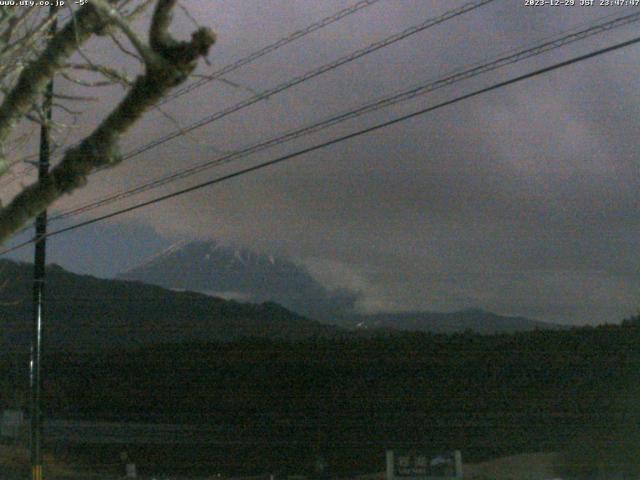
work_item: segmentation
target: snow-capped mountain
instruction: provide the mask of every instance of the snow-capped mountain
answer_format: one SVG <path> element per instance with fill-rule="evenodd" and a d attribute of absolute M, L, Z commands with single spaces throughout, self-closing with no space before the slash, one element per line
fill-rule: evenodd
<path fill-rule="evenodd" d="M 118 279 L 140 281 L 176 290 L 189 290 L 235 300 L 251 302 L 276 302 L 298 313 L 316 318 L 323 319 L 351 311 L 355 299 L 355 295 L 342 291 L 337 292 L 329 291 L 320 284 L 302 267 L 286 259 L 258 253 L 248 249 L 225 245 L 215 241 L 178 242 L 139 265 L 119 274 Z"/>
<path fill-rule="evenodd" d="M 255 303 L 274 302 L 309 318 L 363 332 L 373 332 L 377 330 L 398 330 L 443 333 L 463 332 L 467 330 L 485 334 L 563 328 L 557 325 L 521 317 L 499 315 L 478 309 L 470 309 L 447 313 L 423 311 L 415 312 L 366 314 L 358 313 L 354 307 L 358 294 L 346 291 L 328 291 L 309 274 L 306 269 L 286 259 L 260 254 L 248 249 L 237 248 L 212 241 L 195 241 L 175 244 L 139 265 L 118 275 L 119 279 L 140 281 L 175 290 L 189 290 L 238 301 Z"/>

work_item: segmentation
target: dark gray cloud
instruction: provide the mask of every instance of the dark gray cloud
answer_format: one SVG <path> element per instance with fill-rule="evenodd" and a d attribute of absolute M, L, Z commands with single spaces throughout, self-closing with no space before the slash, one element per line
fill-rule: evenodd
<path fill-rule="evenodd" d="M 345 286 L 362 292 L 361 308 L 371 311 L 428 309 L 450 310 L 469 306 L 575 324 L 617 321 L 633 312 L 640 302 L 640 268 L 635 241 L 640 233 L 637 137 L 640 108 L 637 101 L 640 49 L 631 47 L 452 106 L 434 113 L 172 201 L 126 216 L 125 220 L 149 225 L 166 238 L 212 237 L 297 258 L 330 286 Z M 529 8 L 510 0 L 496 2 L 269 99 L 131 161 L 108 174 L 98 174 L 87 189 L 60 203 L 61 207 L 80 204 L 92 198 L 215 156 L 215 148 L 232 150 L 473 63 L 480 62 L 607 16 L 634 10 L 590 7 Z M 464 2 L 382 0 L 384 1 L 234 73 L 228 78 L 253 90 L 262 90 Z M 214 69 L 349 4 L 342 1 L 245 1 L 185 2 L 201 23 L 214 25 L 221 38 L 211 57 Z M 637 28 L 627 27 L 336 127 L 306 139 L 159 190 L 159 194 L 407 112 L 529 70 L 632 37 Z M 216 81 L 163 107 L 184 125 L 252 94 Z M 154 111 L 126 142 L 137 146 L 175 128 L 173 122 Z M 182 17 L 179 30 L 185 32 L 193 27 Z M 125 241 L 120 256 L 127 257 Z"/>

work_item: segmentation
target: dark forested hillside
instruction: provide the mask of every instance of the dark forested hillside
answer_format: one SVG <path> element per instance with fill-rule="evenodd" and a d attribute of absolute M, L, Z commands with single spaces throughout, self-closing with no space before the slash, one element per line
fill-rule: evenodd
<path fill-rule="evenodd" d="M 635 318 L 620 325 L 483 336 L 471 333 L 448 335 L 380 330 L 359 337 L 296 315 L 275 304 L 242 304 L 188 292 L 175 292 L 134 282 L 108 281 L 74 275 L 54 266 L 49 272 L 44 384 L 46 416 L 58 417 L 192 423 L 214 427 L 221 433 L 215 442 L 197 447 L 135 447 L 140 462 L 167 462 L 188 467 L 195 464 L 228 472 L 309 472 L 317 456 L 323 456 L 334 473 L 382 470 L 385 448 L 415 446 L 434 452 L 460 448 L 468 461 L 514 453 L 544 450 L 565 451 L 581 469 L 597 455 L 609 455 L 619 464 L 632 464 L 640 445 L 640 390 L 640 323 Z M 4 285 L 0 292 L 3 349 L 0 357 L 1 401 L 5 406 L 24 397 L 27 382 L 30 282 L 30 265 L 1 262 Z"/>
<path fill-rule="evenodd" d="M 188 291 L 175 291 L 134 281 L 108 280 L 72 273 L 52 264 L 47 270 L 45 337 L 47 350 L 97 351 L 121 348 L 133 348 L 162 343 L 225 341 L 248 337 L 297 340 L 314 337 L 343 337 L 376 335 L 376 329 L 415 330 L 449 332 L 471 330 L 483 333 L 531 329 L 556 326 L 514 317 L 503 317 L 486 312 L 470 311 L 448 314 L 429 313 L 368 316 L 372 321 L 367 324 L 370 328 L 350 328 L 355 324 L 346 322 L 342 327 L 318 322 L 299 315 L 275 303 L 268 302 L 259 304 L 237 302 Z M 27 351 L 29 347 L 32 283 L 32 264 L 0 260 L 0 350 Z"/>
<path fill-rule="evenodd" d="M 273 303 L 254 304 L 229 301 L 193 292 L 177 292 L 137 282 L 107 280 L 70 273 L 57 266 L 48 266 L 47 271 L 46 308 L 47 318 L 45 328 L 47 350 L 96 351 L 115 348 L 131 348 L 165 342 L 229 340 L 248 336 L 276 338 L 299 339 L 307 337 L 342 334 L 342 329 L 304 318 Z M 30 332 L 32 265 L 0 260 L 0 348 L 27 351 Z"/>
<path fill-rule="evenodd" d="M 640 446 L 624 432 L 640 418 L 637 384 L 640 376 L 640 326 L 629 323 L 617 326 L 493 336 L 408 334 L 354 339 L 318 339 L 296 342 L 261 340 L 173 345 L 100 356 L 54 356 L 47 359 L 48 414 L 57 415 L 198 423 L 224 427 L 226 434 L 214 448 L 190 449 L 181 458 L 232 471 L 305 471 L 321 453 L 335 472 L 382 470 L 385 449 L 394 446 L 418 446 L 434 452 L 455 448 L 462 450 L 467 461 L 529 451 L 570 451 L 575 445 L 600 453 L 612 448 L 624 459 L 626 449 Z"/>

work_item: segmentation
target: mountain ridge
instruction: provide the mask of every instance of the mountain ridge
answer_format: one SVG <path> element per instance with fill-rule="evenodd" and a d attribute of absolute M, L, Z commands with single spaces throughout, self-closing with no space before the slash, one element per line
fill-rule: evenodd
<path fill-rule="evenodd" d="M 357 293 L 345 290 L 330 291 L 317 282 L 305 268 L 285 258 L 258 253 L 249 249 L 225 245 L 213 240 L 200 240 L 191 242 L 179 242 L 121 274 L 117 278 L 141 281 L 173 289 L 198 291 L 202 293 L 258 302 L 273 301 L 301 315 L 327 323 L 355 330 L 393 329 L 403 331 L 419 331 L 437 333 L 459 333 L 468 330 L 483 334 L 508 333 L 541 329 L 560 329 L 564 326 L 519 316 L 504 316 L 476 308 L 447 313 L 423 311 L 395 313 L 361 314 L 356 309 Z"/>
<path fill-rule="evenodd" d="M 344 290 L 329 290 L 315 280 L 305 268 L 285 258 L 259 253 L 249 249 L 236 247 L 211 240 L 200 240 L 191 242 L 179 242 L 133 267 L 117 275 L 118 280 L 135 280 L 172 289 L 188 290 L 230 298 L 238 297 L 253 302 L 274 301 L 303 316 L 324 320 L 352 311 L 358 294 Z"/>
<path fill-rule="evenodd" d="M 394 313 L 357 314 L 340 318 L 334 324 L 347 328 L 358 330 L 392 329 L 403 331 L 417 331 L 448 334 L 469 331 L 480 334 L 488 334 L 512 333 L 536 330 L 536 329 L 557 330 L 565 329 L 570 327 L 543 321 L 530 319 L 522 316 L 509 316 L 501 315 L 478 308 L 470 308 L 457 311 L 447 312 L 418 311 Z"/>
<path fill-rule="evenodd" d="M 308 319 L 272 302 L 255 303 L 241 303 L 189 291 L 177 292 L 139 282 L 105 279 L 71 273 L 56 265 L 48 265 L 46 271 L 45 337 L 48 349 L 57 350 L 71 349 L 77 351 L 118 348 L 135 348 L 146 345 L 190 341 L 232 340 L 249 337 L 295 340 L 316 337 L 345 335 L 345 329 Z M 19 349 L 28 349 L 31 329 L 32 264 L 0 259 L 0 281 L 4 279 L 6 283 L 0 291 L 0 345 L 4 349 L 14 346 Z"/>

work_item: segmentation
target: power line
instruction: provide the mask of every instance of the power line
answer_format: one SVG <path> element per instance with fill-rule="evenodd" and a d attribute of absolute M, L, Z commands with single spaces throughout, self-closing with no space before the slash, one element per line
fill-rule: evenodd
<path fill-rule="evenodd" d="M 329 140 L 297 151 L 211 180 L 116 211 L 63 228 L 48 233 L 46 237 L 54 236 L 114 217 L 157 203 L 216 184 L 307 154 L 399 123 L 492 91 L 571 65 L 593 58 L 600 55 L 640 43 L 640 37 L 636 37 L 630 40 L 583 55 L 500 82 L 437 104 L 358 131 Z M 34 242 L 32 239 L 0 252 L 0 256 L 16 250 Z"/>
<path fill-rule="evenodd" d="M 162 100 L 161 105 L 192 91 L 248 64 L 292 42 L 331 24 L 362 9 L 371 6 L 380 0 L 364 0 L 355 4 L 304 28 L 289 35 L 245 57 L 214 72 L 207 77 L 179 89 L 169 96 Z"/>
<path fill-rule="evenodd" d="M 330 25 L 363 9 L 372 6 L 381 0 L 361 0 L 353 5 L 337 12 L 286 36 L 267 46 L 229 64 L 212 73 L 205 78 L 179 89 L 172 94 L 166 97 L 158 104 L 159 106 L 190 92 L 202 86 L 215 80 L 220 79 L 225 75 L 241 68 L 248 64 L 293 42 Z M 35 168 L 30 168 L 20 174 L 21 178 L 27 175 Z M 18 179 L 17 177 L 5 184 L 0 184 L 0 188 L 4 188 Z M 27 160 L 33 157 L 29 156 L 22 160 Z M 65 20 L 71 16 L 71 14 L 62 19 Z"/>
<path fill-rule="evenodd" d="M 478 65 L 449 74 L 437 80 L 405 90 L 331 117 L 311 125 L 290 131 L 284 134 L 206 162 L 161 177 L 133 188 L 106 196 L 79 207 L 65 211 L 51 218 L 52 221 L 75 216 L 158 187 L 220 165 L 248 156 L 257 152 L 322 130 L 350 119 L 399 103 L 453 84 L 556 49 L 597 34 L 627 25 L 640 20 L 640 12 L 622 17 L 575 32 L 514 53 L 510 55 L 500 57 L 488 63 Z"/>
<path fill-rule="evenodd" d="M 316 68 L 267 90 L 229 107 L 206 117 L 185 128 L 176 130 L 134 150 L 124 155 L 123 161 L 130 159 L 167 142 L 243 109 L 272 96 L 360 58 L 397 42 L 485 5 L 496 0 L 478 0 L 448 11 L 436 17 L 432 17 L 418 24 L 408 28 L 353 52 L 334 61 Z M 98 172 L 108 168 L 104 167 L 96 170 Z M 61 218 L 58 216 L 51 219 L 52 220 Z"/>
<path fill-rule="evenodd" d="M 419 24 L 392 35 L 353 52 L 334 61 L 307 72 L 286 82 L 280 84 L 229 107 L 206 117 L 192 124 L 185 128 L 181 128 L 136 149 L 123 156 L 123 161 L 130 159 L 178 137 L 221 119 L 229 115 L 314 78 L 395 43 L 416 34 L 495 1 L 496 0 L 476 0 L 446 12 L 438 16 L 430 18 Z M 103 167 L 95 170 L 96 173 L 110 167 Z"/>
<path fill-rule="evenodd" d="M 327 64 L 321 66 L 255 95 L 245 100 L 208 116 L 184 128 L 177 130 L 144 145 L 126 154 L 122 160 L 126 160 L 139 155 L 171 140 L 204 126 L 291 88 L 342 66 L 409 37 L 490 3 L 496 0 L 476 0 L 432 18 L 378 41 Z"/>

